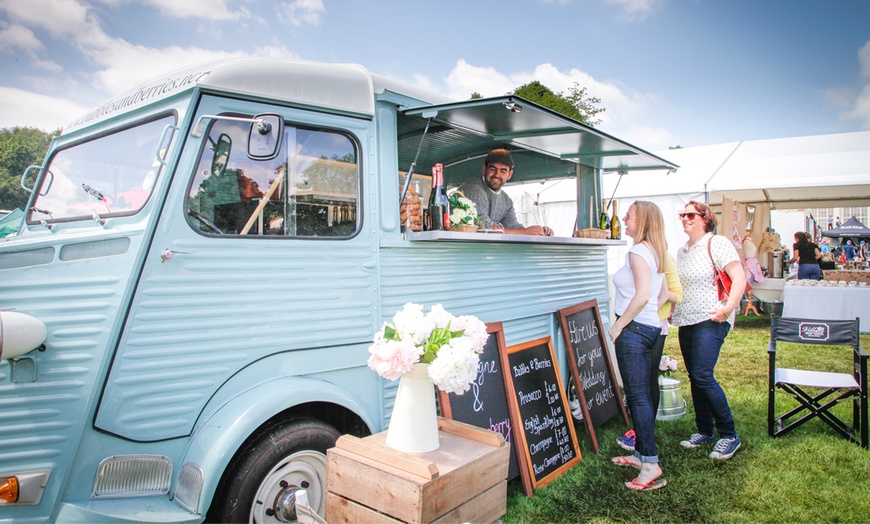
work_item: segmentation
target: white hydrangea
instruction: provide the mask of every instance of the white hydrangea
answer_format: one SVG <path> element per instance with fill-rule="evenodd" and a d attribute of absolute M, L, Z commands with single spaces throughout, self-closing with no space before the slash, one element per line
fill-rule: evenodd
<path fill-rule="evenodd" d="M 464 330 L 464 336 L 469 338 L 474 344 L 474 351 L 478 353 L 482 353 L 485 344 L 489 336 L 487 332 L 485 323 L 481 321 L 476 317 L 467 315 L 463 315 L 456 318 L 451 326 L 451 330 L 456 331 Z"/>
<path fill-rule="evenodd" d="M 408 303 L 394 315 L 392 322 L 385 322 L 375 336 L 369 350 L 368 366 L 386 379 L 394 380 L 408 372 L 415 363 L 431 361 L 429 368 L 429 376 L 440 389 L 460 395 L 468 389 L 477 376 L 479 356 L 488 337 L 485 324 L 473 316 L 455 317 L 444 309 L 441 304 L 436 304 L 426 314 L 422 305 Z"/>
<path fill-rule="evenodd" d="M 429 376 L 438 388 L 449 393 L 462 394 L 470 388 L 470 384 L 476 379 L 479 362 L 479 354 L 472 350 L 473 342 L 465 336 L 452 339 L 450 343 L 441 347 L 436 357 L 430 365 L 428 371 Z"/>
<path fill-rule="evenodd" d="M 434 323 L 434 326 L 438 328 L 444 328 L 450 325 L 451 332 L 455 330 L 455 329 L 452 323 L 456 319 L 453 315 L 446 311 L 441 304 L 436 304 L 431 307 L 429 314 L 427 315 L 427 319 Z"/>
<path fill-rule="evenodd" d="M 413 340 L 415 344 L 423 344 L 428 338 L 435 326 L 434 322 L 424 314 L 424 309 L 422 305 L 410 303 L 406 303 L 403 308 L 394 315 L 392 323 L 393 327 L 398 331 L 400 337 L 410 336 Z"/>

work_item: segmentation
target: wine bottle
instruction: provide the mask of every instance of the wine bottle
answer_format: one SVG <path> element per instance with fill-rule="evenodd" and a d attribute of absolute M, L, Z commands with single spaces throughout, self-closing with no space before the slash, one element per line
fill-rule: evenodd
<path fill-rule="evenodd" d="M 611 231 L 611 222 L 608 216 L 607 211 L 607 199 L 603 199 L 602 201 L 599 228 L 607 232 L 607 237 L 609 238 Z"/>
<path fill-rule="evenodd" d="M 617 213 L 617 204 L 615 200 L 613 200 L 612 203 L 613 212 L 611 220 L 611 239 L 621 239 L 621 233 L 622 225 Z"/>
<path fill-rule="evenodd" d="M 443 168 L 441 163 L 436 163 L 432 169 L 432 187 L 429 199 L 429 214 L 430 230 L 449 230 L 449 202 L 444 187 Z"/>

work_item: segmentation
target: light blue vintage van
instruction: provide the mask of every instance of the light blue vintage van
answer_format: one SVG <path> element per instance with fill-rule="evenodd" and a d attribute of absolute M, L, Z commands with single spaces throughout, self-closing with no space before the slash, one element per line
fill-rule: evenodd
<path fill-rule="evenodd" d="M 450 186 L 481 173 L 482 158 L 495 147 L 513 151 L 517 181 L 576 178 L 578 217 L 597 216 L 601 173 L 676 166 L 639 148 L 522 99 L 510 96 L 454 102 L 380 77 L 359 66 L 254 58 L 216 62 L 166 75 L 114 98 L 69 125 L 53 142 L 43 165 L 31 167 L 21 182 L 32 193 L 20 232 L 0 243 L 0 522 L 191 522 L 212 521 L 287 522 L 295 488 L 305 488 L 313 509 L 324 512 L 326 451 L 340 434 L 368 435 L 386 429 L 397 384 L 383 380 L 366 366 L 368 347 L 380 325 L 407 302 L 444 305 L 450 312 L 503 322 L 508 345 L 550 335 L 564 361 L 554 311 L 590 299 L 598 299 L 608 317 L 606 252 L 619 241 L 477 233 L 404 231 L 400 224 L 399 201 L 406 172 L 425 173 L 440 162 Z"/>

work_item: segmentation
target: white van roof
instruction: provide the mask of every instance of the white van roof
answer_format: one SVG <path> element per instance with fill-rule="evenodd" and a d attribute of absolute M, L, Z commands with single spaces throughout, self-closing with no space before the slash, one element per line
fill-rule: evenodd
<path fill-rule="evenodd" d="M 392 90 L 431 103 L 445 103 L 448 99 L 371 73 L 359 64 L 331 64 L 280 58 L 252 57 L 225 59 L 184 68 L 151 80 L 107 101 L 66 126 L 64 132 L 69 132 L 195 88 L 211 89 L 272 100 L 277 100 L 320 109 L 324 108 L 346 113 L 370 116 L 374 115 L 374 94 Z"/>

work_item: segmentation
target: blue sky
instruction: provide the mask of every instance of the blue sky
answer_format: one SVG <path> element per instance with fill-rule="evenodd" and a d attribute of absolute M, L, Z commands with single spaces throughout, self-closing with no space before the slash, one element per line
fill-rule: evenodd
<path fill-rule="evenodd" d="M 49 130 L 64 126 L 108 98 L 139 83 L 187 65 L 229 56 L 275 56 L 362 64 L 371 71 L 459 99 L 475 91 L 487 96 L 498 96 L 536 79 L 556 91 L 566 91 L 577 82 L 602 101 L 601 129 L 653 152 L 678 144 L 686 147 L 737 141 L 870 130 L 870 0 L 484 0 L 376 0 L 7 0 L 0 2 L 0 128 L 29 125 Z"/>

